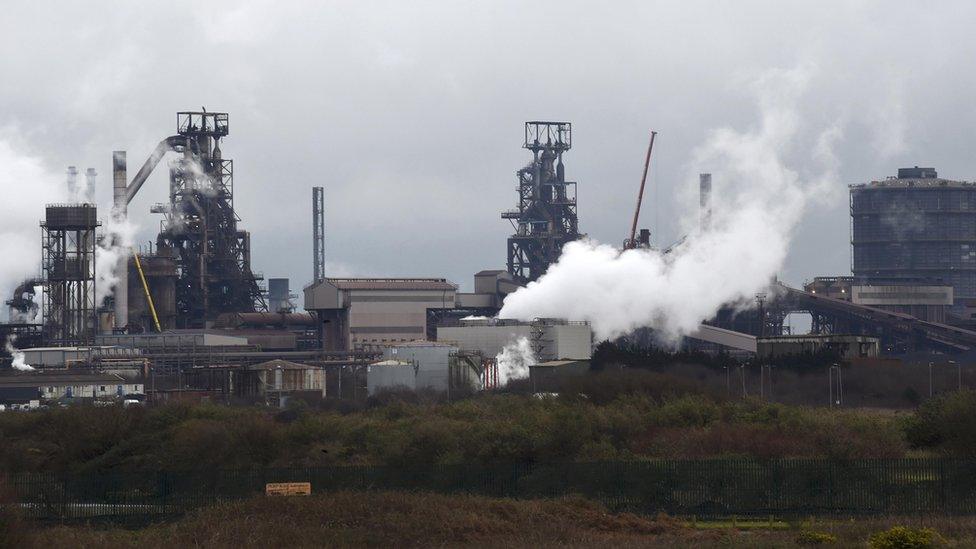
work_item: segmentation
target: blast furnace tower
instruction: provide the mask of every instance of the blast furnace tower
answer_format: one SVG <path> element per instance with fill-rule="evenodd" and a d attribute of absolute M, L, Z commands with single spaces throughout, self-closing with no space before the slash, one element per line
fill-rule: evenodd
<path fill-rule="evenodd" d="M 517 209 L 502 212 L 502 218 L 510 220 L 516 231 L 507 240 L 507 269 L 516 281 L 522 284 L 538 279 L 559 256 L 564 244 L 579 239 L 576 196 L 576 182 L 566 181 L 562 154 L 571 148 L 572 140 L 571 124 L 567 122 L 530 121 L 525 123 L 525 134 L 524 147 L 534 153 L 532 162 L 517 172 L 519 200 Z"/>
<path fill-rule="evenodd" d="M 153 209 L 165 216 L 157 242 L 158 250 L 170 249 L 174 252 L 178 276 L 175 291 L 177 328 L 201 328 L 221 314 L 231 312 L 250 312 L 266 308 L 257 277 L 251 270 L 249 233 L 238 229 L 239 217 L 235 214 L 233 198 L 233 161 L 222 157 L 219 141 L 229 133 L 228 113 L 194 112 L 179 112 L 177 116 L 177 130 L 183 154 L 170 165 L 170 204 Z"/>

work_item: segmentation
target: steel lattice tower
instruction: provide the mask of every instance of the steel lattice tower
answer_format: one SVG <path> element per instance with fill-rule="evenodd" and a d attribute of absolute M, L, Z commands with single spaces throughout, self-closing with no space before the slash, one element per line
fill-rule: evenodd
<path fill-rule="evenodd" d="M 571 148 L 572 136 L 571 124 L 567 122 L 530 121 L 525 123 L 525 135 L 524 148 L 533 152 L 533 160 L 529 165 L 517 172 L 519 200 L 518 209 L 502 212 L 502 218 L 510 220 L 516 232 L 507 241 L 507 271 L 519 282 L 523 284 L 538 279 L 559 256 L 564 245 L 579 238 L 576 196 L 576 182 L 566 182 L 562 155 Z"/>
<path fill-rule="evenodd" d="M 45 280 L 44 305 L 44 335 L 48 344 L 62 346 L 93 344 L 96 329 L 95 258 L 97 218 L 96 208 L 93 204 L 47 205 L 45 220 L 41 225 L 42 229 L 43 267 Z"/>

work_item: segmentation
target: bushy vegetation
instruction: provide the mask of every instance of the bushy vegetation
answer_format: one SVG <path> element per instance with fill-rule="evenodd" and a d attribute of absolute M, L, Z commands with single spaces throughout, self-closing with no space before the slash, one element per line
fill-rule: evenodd
<path fill-rule="evenodd" d="M 914 528 L 903 526 L 896 526 L 887 530 L 873 534 L 869 540 L 870 549 L 928 549 L 942 545 L 944 541 L 935 530 L 928 528 Z"/>
<path fill-rule="evenodd" d="M 364 409 L 348 412 L 299 408 L 284 411 L 204 405 L 169 405 L 156 408 L 82 407 L 0 415 L 0 469 L 7 471 L 88 471 L 163 470 L 374 464 L 421 466 L 458 463 L 485 464 L 503 462 L 538 463 L 543 462 L 739 456 L 759 458 L 802 457 L 854 458 L 903 456 L 908 448 L 898 420 L 886 415 L 761 403 L 753 400 L 726 400 L 698 392 L 649 372 L 632 372 L 620 375 L 608 373 L 595 376 L 586 384 L 557 397 L 541 398 L 528 395 L 486 395 L 451 403 L 389 398 Z"/>
<path fill-rule="evenodd" d="M 976 391 L 965 390 L 940 396 L 922 404 L 914 415 L 907 420 L 905 428 L 908 440 L 913 447 L 925 449 L 935 449 L 947 455 L 964 458 L 976 458 Z"/>

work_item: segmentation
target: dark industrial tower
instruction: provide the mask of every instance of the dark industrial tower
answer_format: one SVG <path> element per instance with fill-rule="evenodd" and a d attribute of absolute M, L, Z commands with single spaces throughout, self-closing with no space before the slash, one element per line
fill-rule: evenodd
<path fill-rule="evenodd" d="M 228 134 L 228 113 L 180 112 L 177 119 L 182 155 L 170 165 L 170 204 L 154 210 L 165 214 L 165 219 L 156 243 L 160 251 L 174 251 L 178 275 L 175 294 L 177 328 L 201 328 L 224 312 L 249 312 L 266 308 L 256 275 L 251 270 L 249 233 L 238 229 L 238 221 L 233 202 L 233 162 L 222 158 L 219 141 Z"/>
<path fill-rule="evenodd" d="M 517 172 L 519 200 L 518 209 L 501 212 L 502 218 L 510 220 L 516 232 L 509 237 L 507 245 L 507 269 L 517 282 L 524 284 L 538 279 L 559 256 L 564 244 L 579 239 L 576 197 L 576 182 L 566 182 L 562 154 L 571 148 L 571 124 L 567 122 L 530 121 L 525 123 L 525 136 L 524 147 L 533 153 L 532 163 Z"/>
<path fill-rule="evenodd" d="M 852 222 L 852 273 L 861 280 L 904 280 L 910 282 L 936 281 L 953 286 L 954 301 L 961 306 L 962 302 L 976 297 L 976 184 L 939 178 L 934 168 L 899 168 L 897 177 L 850 186 L 850 207 Z"/>
<path fill-rule="evenodd" d="M 47 205 L 45 220 L 42 224 L 43 269 L 46 287 L 44 293 L 44 335 L 49 344 L 61 346 L 93 344 L 96 328 L 95 257 L 97 219 L 96 208 L 93 204 Z"/>

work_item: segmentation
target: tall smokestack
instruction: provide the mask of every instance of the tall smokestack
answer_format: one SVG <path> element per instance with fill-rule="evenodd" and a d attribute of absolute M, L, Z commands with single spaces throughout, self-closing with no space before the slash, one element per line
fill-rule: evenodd
<path fill-rule="evenodd" d="M 325 277 L 325 245 L 324 241 L 325 237 L 324 216 L 324 187 L 313 187 L 313 271 L 314 281 L 317 282 Z"/>
<path fill-rule="evenodd" d="M 704 231 L 708 230 L 710 226 L 711 216 L 711 191 L 712 187 L 711 178 L 711 174 L 707 173 L 700 173 L 700 229 Z"/>
<path fill-rule="evenodd" d="M 78 202 L 78 198 L 77 181 L 78 171 L 75 166 L 69 166 L 67 169 L 67 177 L 66 179 L 69 202 L 73 203 Z"/>
<path fill-rule="evenodd" d="M 126 195 L 127 185 L 127 164 L 125 151 L 113 151 L 113 216 L 117 222 L 125 221 L 127 215 L 127 199 Z M 117 270 L 119 281 L 114 289 L 115 303 L 115 328 L 125 328 L 128 324 L 128 262 L 126 254 L 122 254 Z"/>
<path fill-rule="evenodd" d="M 86 185 L 85 189 L 84 202 L 95 203 L 95 191 L 97 171 L 93 168 L 88 168 L 85 173 L 86 177 Z"/>

